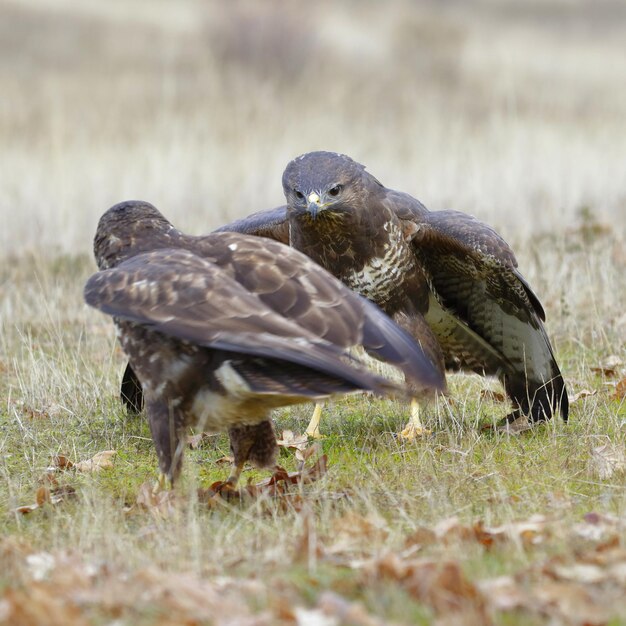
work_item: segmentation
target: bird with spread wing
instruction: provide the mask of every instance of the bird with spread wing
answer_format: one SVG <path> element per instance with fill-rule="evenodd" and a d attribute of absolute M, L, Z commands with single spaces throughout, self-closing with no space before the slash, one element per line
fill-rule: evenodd
<path fill-rule="evenodd" d="M 516 258 L 508 244 L 489 226 L 464 213 L 449 210 L 432 212 L 410 195 L 387 188 L 349 156 L 328 152 L 311 152 L 294 159 L 287 166 L 282 179 L 287 205 L 254 214 L 217 229 L 269 237 L 298 249 L 350 287 L 379 306 L 418 341 L 438 371 L 461 370 L 499 377 L 514 408 L 507 421 L 526 415 L 532 423 L 546 420 L 559 411 L 565 421 L 568 416 L 567 391 L 544 326 L 545 314 L 540 301 L 518 269 Z M 404 433 L 408 436 L 420 431 L 419 415 L 414 404 L 411 421 Z"/>
<path fill-rule="evenodd" d="M 246 460 L 260 467 L 272 467 L 277 447 L 270 412 L 274 408 L 363 390 L 382 395 L 405 394 L 402 386 L 368 370 L 348 350 L 359 346 L 401 370 L 412 386 L 426 393 L 444 388 L 444 379 L 413 338 L 367 299 L 360 297 L 308 257 L 280 243 L 256 236 L 225 232 L 195 238 L 179 232 L 152 204 L 130 201 L 113 206 L 100 219 L 93 244 L 99 271 L 87 281 L 84 292 L 86 303 L 113 317 L 130 368 L 140 385 L 162 476 L 173 483 L 181 471 L 186 426 L 228 431 L 235 464 L 226 484 L 234 487 Z"/>

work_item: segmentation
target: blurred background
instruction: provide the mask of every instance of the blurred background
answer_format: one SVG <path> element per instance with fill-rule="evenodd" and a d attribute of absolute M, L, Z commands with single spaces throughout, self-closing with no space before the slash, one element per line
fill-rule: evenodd
<path fill-rule="evenodd" d="M 280 177 L 288 160 L 304 152 L 321 149 L 343 152 L 363 163 L 386 185 L 411 193 L 432 209 L 453 208 L 469 212 L 493 224 L 512 243 L 537 234 L 562 233 L 590 221 L 623 231 L 626 224 L 626 3 L 621 0 L 501 0 L 420 2 L 231 0 L 112 0 L 0 0 L 0 257 L 34 251 L 50 254 L 72 251 L 89 253 L 97 219 L 106 208 L 126 198 L 153 201 L 179 228 L 199 235 L 235 217 L 283 203 Z"/>

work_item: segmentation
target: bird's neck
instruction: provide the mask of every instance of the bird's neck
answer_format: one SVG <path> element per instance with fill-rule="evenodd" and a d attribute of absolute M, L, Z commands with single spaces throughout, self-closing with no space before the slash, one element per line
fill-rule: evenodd
<path fill-rule="evenodd" d="M 314 218 L 308 215 L 291 215 L 290 220 L 290 244 L 308 256 L 340 279 L 350 269 L 363 266 L 378 247 L 383 247 L 389 235 L 384 228 L 384 224 L 396 216 L 390 216 L 386 210 L 375 211 L 359 210 L 360 211 L 322 212 Z"/>

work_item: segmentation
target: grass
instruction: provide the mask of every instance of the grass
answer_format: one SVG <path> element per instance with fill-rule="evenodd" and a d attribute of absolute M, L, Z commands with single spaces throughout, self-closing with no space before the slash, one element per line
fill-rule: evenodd
<path fill-rule="evenodd" d="M 626 320 L 623 277 L 626 192 L 623 181 L 624 110 L 624 8 L 619 1 L 585 2 L 338 3 L 164 2 L 109 3 L 29 0 L 0 3 L 0 137 L 3 147 L 0 220 L 0 624 L 358 624 L 624 624 L 626 401 L 613 396 L 625 364 L 608 374 L 593 370 L 614 354 L 626 363 Z M 155 478 L 156 458 L 144 419 L 128 417 L 116 399 L 123 360 L 110 321 L 82 304 L 82 286 L 94 268 L 89 247 L 98 217 L 110 204 L 130 197 L 151 200 L 184 231 L 203 233 L 231 218 L 281 203 L 280 175 L 288 159 L 312 149 L 338 149 L 358 159 L 386 184 L 415 194 L 432 209 L 453 208 L 471 212 L 495 226 L 515 248 L 522 271 L 547 308 L 547 325 L 571 395 L 586 389 L 595 393 L 573 402 L 568 426 L 557 420 L 516 438 L 482 429 L 506 415 L 507 407 L 480 394 L 498 385 L 475 376 L 450 376 L 450 397 L 423 409 L 432 437 L 409 445 L 394 438 L 407 416 L 405 405 L 357 397 L 334 403 L 324 412 L 322 450 L 328 457 L 328 473 L 315 483 L 293 486 L 287 498 L 260 497 L 240 504 L 206 505 L 196 491 L 226 476 L 227 468 L 216 462 L 229 451 L 225 436 L 212 436 L 188 451 L 178 497 L 162 506 L 137 506 L 143 483 Z M 52 484 L 45 471 L 59 453 L 76 463 L 104 450 L 117 450 L 112 467 L 99 473 L 55 472 Z M 310 406 L 276 412 L 276 428 L 301 432 L 310 416 Z M 46 484 L 75 494 L 24 515 L 14 509 L 34 502 Z M 279 462 L 295 471 L 294 454 L 284 451 Z M 259 481 L 267 475 L 250 469 L 242 480 Z"/>
<path fill-rule="evenodd" d="M 81 287 L 94 266 L 87 257 L 56 257 L 52 262 L 31 256 L 4 268 L 1 283 L 18 286 L 5 294 L 2 336 L 3 404 L 0 415 L 0 518 L 4 537 L 0 589 L 31 588 L 35 555 L 46 554 L 76 569 L 100 566 L 127 578 L 129 588 L 156 585 L 145 581 L 142 572 L 166 572 L 172 577 L 190 575 L 196 585 L 223 579 L 229 594 L 242 593 L 253 619 L 294 621 L 294 610 L 322 611 L 329 591 L 358 606 L 371 619 L 424 624 L 444 612 L 430 596 L 421 596 L 398 576 L 375 570 L 384 555 L 414 553 L 423 559 L 457 563 L 471 584 L 509 575 L 530 586 L 537 571 L 556 560 L 579 559 L 581 539 L 572 532 L 591 513 L 623 519 L 626 512 L 625 478 L 618 462 L 611 477 L 600 479 L 597 454 L 592 451 L 609 441 L 616 450 L 624 450 L 626 406 L 610 396 L 612 378 L 600 376 L 591 369 L 611 354 L 624 354 L 624 341 L 606 320 L 620 311 L 595 309 L 574 319 L 596 342 L 568 338 L 570 315 L 550 316 L 571 395 L 584 388 L 598 392 L 573 404 L 568 426 L 558 420 L 518 437 L 483 430 L 506 413 L 506 406 L 481 396 L 481 390 L 496 387 L 477 376 L 452 376 L 450 397 L 425 409 L 431 438 L 405 445 L 392 435 L 403 426 L 407 408 L 399 403 L 356 397 L 330 405 L 324 414 L 322 449 L 328 457 L 328 473 L 319 481 L 293 490 L 290 499 L 261 498 L 238 505 L 208 507 L 196 498 L 196 488 L 224 478 L 228 468 L 216 462 L 229 451 L 226 436 L 209 437 L 198 449 L 188 449 L 179 499 L 167 516 L 135 504 L 141 485 L 155 477 L 156 458 L 144 418 L 128 416 L 117 401 L 117 386 L 124 361 L 108 319 L 87 309 L 81 302 Z M 69 471 L 55 475 L 59 485 L 75 489 L 75 496 L 25 515 L 14 512 L 17 506 L 33 503 L 53 457 L 61 453 L 75 462 L 110 449 L 118 451 L 112 468 L 92 475 Z M 83 619 L 99 624 L 119 613 L 124 623 L 161 624 L 171 609 L 188 618 L 195 613 L 186 605 L 172 609 L 161 603 L 109 606 L 103 596 L 79 605 Z M 553 248 L 567 266 L 584 267 L 591 278 L 601 266 L 610 291 L 619 288 L 618 268 L 601 257 L 615 235 L 605 232 L 589 242 L 565 248 L 556 240 Z M 465 535 L 478 522 L 490 527 L 532 519 L 534 515 L 544 516 L 542 539 L 536 546 L 520 538 L 490 547 Z M 544 614 L 531 605 L 520 611 L 490 610 L 489 617 L 502 624 L 543 623 Z M 309 406 L 276 412 L 277 428 L 301 432 L 309 416 Z M 425 528 L 436 534 L 425 544 L 411 547 L 411 537 Z M 55 567 L 43 577 L 59 591 L 66 583 Z M 279 462 L 289 469 L 296 470 L 294 454 L 283 450 Z M 250 469 L 242 480 L 257 482 L 267 474 Z M 450 518 L 457 518 L 450 536 L 437 534 Z M 623 525 L 614 531 L 620 543 L 625 540 Z M 561 283 L 554 290 L 571 288 Z"/>

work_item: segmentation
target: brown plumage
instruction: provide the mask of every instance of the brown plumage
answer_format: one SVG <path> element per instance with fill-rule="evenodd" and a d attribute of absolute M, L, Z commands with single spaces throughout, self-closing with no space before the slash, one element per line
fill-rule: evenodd
<path fill-rule="evenodd" d="M 93 245 L 100 271 L 89 279 L 84 290 L 87 303 L 114 317 L 120 341 L 141 386 L 161 470 L 173 483 L 181 468 L 185 427 L 194 426 L 210 430 L 228 430 L 236 466 L 230 480 L 235 482 L 246 459 L 264 468 L 274 463 L 276 444 L 269 413 L 276 407 L 362 390 L 383 394 L 401 392 L 397 385 L 371 372 L 346 352 L 359 345 L 401 369 L 410 382 L 423 390 L 442 388 L 443 380 L 413 339 L 370 302 L 358 296 L 301 253 L 272 240 L 235 233 L 217 233 L 202 237 L 190 237 L 175 229 L 151 204 L 129 201 L 112 207 L 100 220 Z"/>
<path fill-rule="evenodd" d="M 249 216 L 218 229 L 272 237 L 299 249 L 355 291 L 371 299 L 418 340 L 436 367 L 498 376 L 516 409 L 509 419 L 525 413 L 534 421 L 548 420 L 558 410 L 567 421 L 568 403 L 565 385 L 544 327 L 545 313 L 536 295 L 517 269 L 517 262 L 511 248 L 492 228 L 470 216 L 456 211 L 431 212 L 410 195 L 388 189 L 366 171 L 364 166 L 341 154 L 314 151 L 290 161 L 283 175 L 283 187 L 288 205 Z"/>

